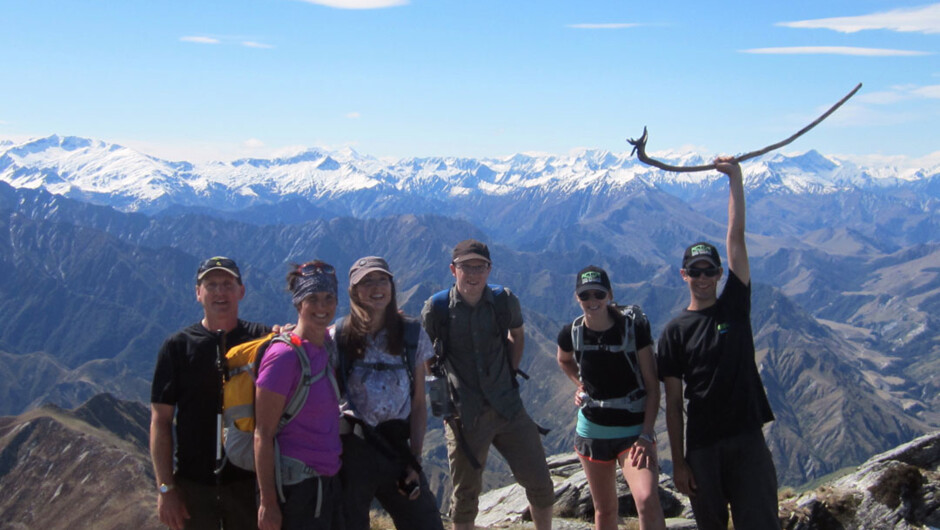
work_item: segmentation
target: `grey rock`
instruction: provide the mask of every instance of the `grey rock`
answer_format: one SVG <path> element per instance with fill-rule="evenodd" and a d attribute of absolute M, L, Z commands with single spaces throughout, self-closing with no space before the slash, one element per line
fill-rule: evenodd
<path fill-rule="evenodd" d="M 555 501 L 553 513 L 555 519 L 583 521 L 589 529 L 594 516 L 593 503 L 585 474 L 575 453 L 565 453 L 548 458 L 549 469 L 555 484 Z M 479 512 L 476 522 L 477 527 L 488 527 L 520 524 L 531 519 L 528 510 L 528 503 L 523 489 L 518 483 L 485 493 L 480 497 Z M 694 521 L 688 526 L 691 510 L 687 497 L 675 491 L 671 477 L 661 475 L 659 494 L 665 515 L 670 518 L 670 528 L 694 528 Z M 630 491 L 622 475 L 617 473 L 618 498 L 620 503 L 619 513 L 623 517 L 636 517 L 637 513 Z M 581 528 L 577 526 L 567 526 L 563 528 Z M 566 524 L 578 524 L 570 521 Z"/>
<path fill-rule="evenodd" d="M 874 456 L 852 473 L 781 504 L 781 518 L 786 529 L 798 530 L 838 528 L 847 530 L 876 528 L 917 529 L 940 527 L 940 434 L 937 430 L 887 452 Z"/>

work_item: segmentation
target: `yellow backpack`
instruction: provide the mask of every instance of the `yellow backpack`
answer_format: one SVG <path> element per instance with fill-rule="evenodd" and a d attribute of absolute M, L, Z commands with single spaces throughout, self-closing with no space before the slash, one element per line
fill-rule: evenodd
<path fill-rule="evenodd" d="M 281 342 L 289 345 L 296 352 L 302 368 L 300 383 L 288 400 L 277 428 L 278 432 L 302 409 L 308 397 L 310 386 L 325 376 L 329 378 L 338 396 L 338 388 L 333 369 L 335 350 L 332 341 L 327 341 L 328 361 L 321 372 L 312 376 L 309 359 L 297 336 L 286 333 L 278 335 L 271 333 L 263 337 L 234 346 L 226 352 L 225 378 L 223 384 L 223 445 L 227 460 L 243 469 L 254 471 L 253 433 L 255 425 L 254 404 L 257 373 L 265 351 L 273 342 Z"/>

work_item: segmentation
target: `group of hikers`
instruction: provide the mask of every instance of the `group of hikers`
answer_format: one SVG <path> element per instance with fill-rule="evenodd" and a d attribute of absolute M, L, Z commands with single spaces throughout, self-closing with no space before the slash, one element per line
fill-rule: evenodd
<path fill-rule="evenodd" d="M 449 515 L 455 529 L 473 529 L 490 446 L 500 452 L 527 496 L 531 518 L 537 530 L 551 529 L 555 495 L 538 426 L 525 410 L 516 380 L 524 348 L 524 326 L 519 299 L 509 289 L 487 283 L 493 265 L 487 245 L 471 238 L 454 246 L 450 267 L 455 284 L 427 299 L 418 320 L 402 315 L 396 302 L 395 276 L 383 258 L 370 255 L 355 261 L 349 270 L 349 315 L 336 320 L 338 281 L 334 266 L 318 260 L 292 266 L 286 282 L 297 314 L 297 324 L 271 327 L 238 319 L 238 306 L 245 293 L 241 272 L 233 260 L 217 256 L 201 262 L 196 277 L 196 297 L 205 312 L 202 320 L 168 337 L 158 354 L 152 386 L 151 452 L 158 491 L 158 516 L 172 529 L 369 529 L 372 501 L 377 500 L 400 529 L 443 529 L 442 519 L 421 464 L 428 410 L 444 419 L 452 492 Z M 575 276 L 574 300 L 583 313 L 558 333 L 557 364 L 574 384 L 577 413 L 575 444 L 591 492 L 596 529 L 616 529 L 619 517 L 616 477 L 619 468 L 630 488 L 643 530 L 666 528 L 658 493 L 659 463 L 654 429 L 663 381 L 675 484 L 690 500 L 699 529 L 727 529 L 729 510 L 736 528 L 778 528 L 776 473 L 761 427 L 774 419 L 756 365 L 750 318 L 750 275 L 745 239 L 745 206 L 741 168 L 732 158 L 718 157 L 715 165 L 729 180 L 726 284 L 719 296 L 717 288 L 724 271 L 717 247 L 701 241 L 685 249 L 680 272 L 690 292 L 689 306 L 666 325 L 654 350 L 650 323 L 638 306 L 615 304 L 611 280 L 604 269 L 588 265 Z M 254 369 L 253 472 L 226 463 L 219 437 L 225 350 L 272 333 L 277 332 Z M 302 387 L 307 398 L 299 405 L 294 398 Z"/>

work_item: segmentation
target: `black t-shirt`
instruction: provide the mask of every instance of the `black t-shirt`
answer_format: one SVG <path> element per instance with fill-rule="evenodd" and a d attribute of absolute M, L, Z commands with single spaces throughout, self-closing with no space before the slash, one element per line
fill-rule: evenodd
<path fill-rule="evenodd" d="M 707 446 L 719 440 L 760 426 L 774 419 L 756 364 L 752 330 L 750 320 L 750 285 L 745 285 L 731 271 L 725 286 L 715 305 L 700 311 L 685 310 L 666 325 L 658 344 L 657 358 L 659 378 L 674 377 L 683 379 L 685 384 L 685 397 L 688 401 L 687 449 Z"/>
<path fill-rule="evenodd" d="M 587 349 L 583 352 L 574 352 L 579 368 L 584 391 L 593 399 L 601 400 L 615 398 L 624 396 L 638 387 L 637 380 L 623 352 L 611 352 Z M 582 411 L 588 420 L 599 425 L 612 426 L 631 426 L 643 423 L 644 412 L 633 413 L 626 410 L 585 407 Z M 604 331 L 600 332 L 584 327 L 584 345 L 621 345 L 627 319 L 617 311 L 611 310 L 615 325 Z M 653 344 L 648 319 L 642 318 L 636 320 L 635 331 L 636 350 Z M 569 323 L 562 328 L 557 337 L 557 344 L 563 351 L 572 352 L 574 348 L 571 335 L 572 324 Z M 638 359 L 635 352 L 630 355 L 635 365 L 639 369 Z"/>
<path fill-rule="evenodd" d="M 179 475 L 204 484 L 215 483 L 216 424 L 220 395 L 220 379 L 216 364 L 218 338 L 215 333 L 204 328 L 201 323 L 196 323 L 170 336 L 163 344 L 157 358 L 151 392 L 151 402 L 176 406 L 175 445 L 175 471 Z M 260 337 L 269 332 L 270 328 L 262 324 L 239 320 L 237 327 L 225 335 L 226 348 Z M 247 478 L 254 475 L 231 465 L 226 465 L 221 478 L 223 482 Z"/>

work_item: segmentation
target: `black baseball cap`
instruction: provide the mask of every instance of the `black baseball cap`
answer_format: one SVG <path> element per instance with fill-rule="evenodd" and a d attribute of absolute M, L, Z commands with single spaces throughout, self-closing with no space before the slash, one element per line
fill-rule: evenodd
<path fill-rule="evenodd" d="M 452 263 L 459 263 L 470 260 L 479 259 L 491 264 L 490 254 L 487 245 L 479 241 L 473 239 L 470 239 L 459 242 L 455 247 L 452 254 Z"/>
<path fill-rule="evenodd" d="M 705 261 L 715 268 L 721 267 L 721 260 L 717 248 L 709 243 L 705 242 L 699 242 L 691 245 L 685 250 L 682 263 L 682 268 L 687 269 L 691 265 L 699 261 Z"/>
<path fill-rule="evenodd" d="M 576 294 L 590 290 L 601 290 L 609 294 L 612 290 L 609 278 L 605 270 L 596 266 L 591 265 L 581 270 L 577 275 L 576 282 Z"/>
<path fill-rule="evenodd" d="M 205 275 L 214 270 L 222 270 L 232 275 L 241 282 L 240 271 L 236 263 L 232 259 L 221 256 L 218 256 L 209 258 L 200 263 L 196 277 L 198 283 Z"/>

